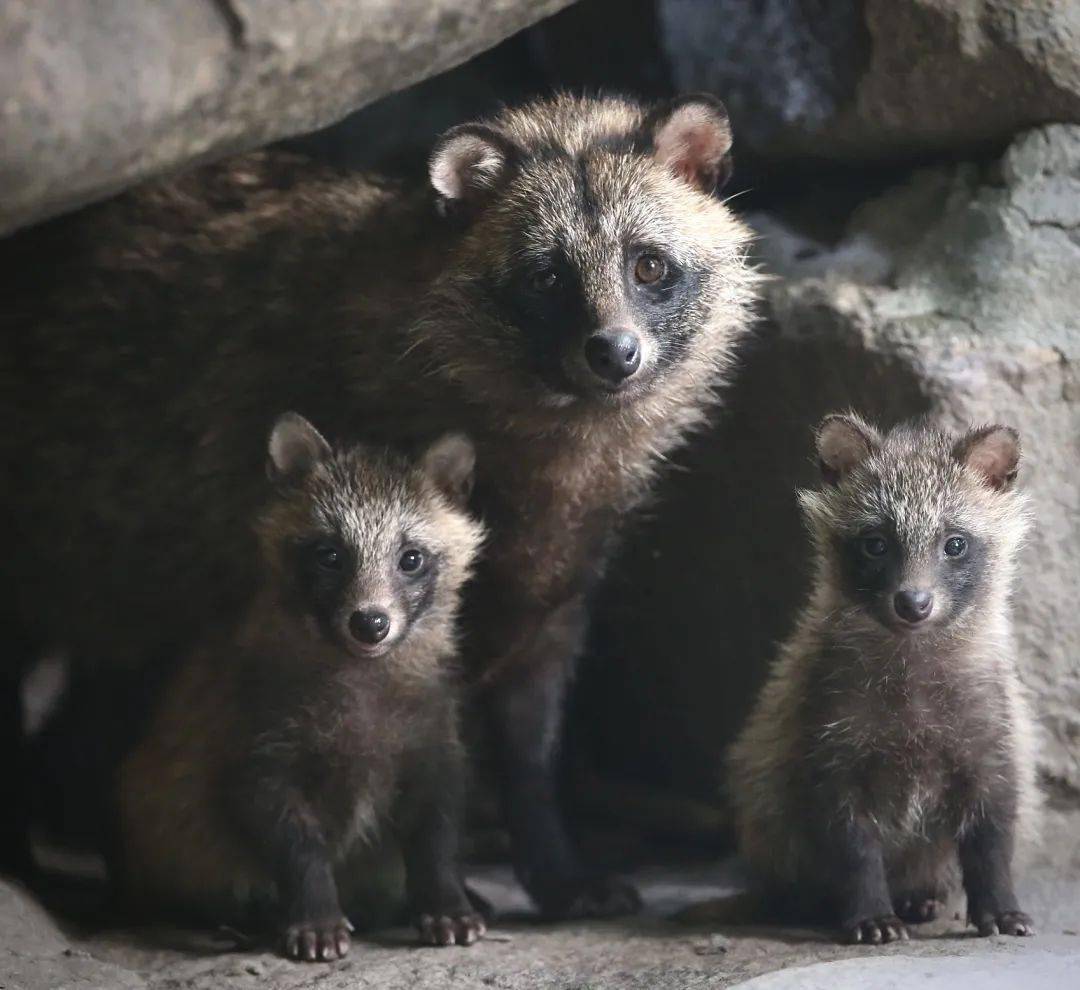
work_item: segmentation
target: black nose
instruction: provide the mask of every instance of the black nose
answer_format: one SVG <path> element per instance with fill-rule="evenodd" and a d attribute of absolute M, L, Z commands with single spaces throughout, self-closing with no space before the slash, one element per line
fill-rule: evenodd
<path fill-rule="evenodd" d="M 592 371 L 600 377 L 612 383 L 617 384 L 632 376 L 639 368 L 641 360 L 640 338 L 635 333 L 624 331 L 601 331 L 591 336 L 585 343 L 585 357 Z"/>
<path fill-rule="evenodd" d="M 390 617 L 385 613 L 374 609 L 355 611 L 349 619 L 349 628 L 354 638 L 361 642 L 373 645 L 382 641 L 387 635 L 390 629 Z"/>
<path fill-rule="evenodd" d="M 907 621 L 913 623 L 921 622 L 930 615 L 933 605 L 933 596 L 930 592 L 922 590 L 904 590 L 896 593 L 894 597 L 894 608 L 898 616 Z"/>

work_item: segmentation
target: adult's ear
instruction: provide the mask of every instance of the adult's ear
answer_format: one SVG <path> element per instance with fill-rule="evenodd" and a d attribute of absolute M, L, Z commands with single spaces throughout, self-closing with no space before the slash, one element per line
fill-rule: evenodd
<path fill-rule="evenodd" d="M 331 448 L 327 441 L 311 423 L 295 412 L 286 412 L 277 419 L 272 429 L 268 442 L 267 474 L 274 482 L 302 480 L 319 464 L 331 456 Z"/>
<path fill-rule="evenodd" d="M 727 111 L 721 102 L 708 94 L 683 95 L 657 107 L 646 118 L 646 130 L 651 139 L 655 159 L 702 193 L 710 194 L 722 187 L 729 180 L 732 170 L 731 152 L 732 135 Z"/>
<path fill-rule="evenodd" d="M 467 123 L 450 129 L 437 140 L 429 161 L 429 177 L 432 185 L 444 203 L 457 206 L 478 204 L 494 189 L 506 174 L 517 153 L 516 147 L 510 139 L 492 127 L 483 124 Z"/>
<path fill-rule="evenodd" d="M 881 435 L 870 425 L 855 414 L 830 414 L 823 419 L 816 432 L 816 446 L 822 479 L 826 484 L 837 485 L 853 470 L 881 445 Z"/>
<path fill-rule="evenodd" d="M 472 492 L 474 477 L 475 449 L 469 438 L 460 433 L 448 433 L 437 440 L 425 450 L 420 459 L 422 469 L 440 491 L 459 507 L 465 507 Z"/>
<path fill-rule="evenodd" d="M 1011 427 L 996 424 L 972 429 L 959 439 L 954 447 L 953 455 L 961 464 L 971 469 L 991 487 L 998 490 L 1004 490 L 1010 487 L 1016 478 L 1021 455 L 1021 446 L 1019 433 Z"/>

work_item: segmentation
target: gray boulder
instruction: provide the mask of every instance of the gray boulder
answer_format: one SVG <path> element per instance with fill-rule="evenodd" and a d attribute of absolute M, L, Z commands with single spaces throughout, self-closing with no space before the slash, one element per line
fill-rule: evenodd
<path fill-rule="evenodd" d="M 728 97 L 737 113 L 736 122 L 753 148 L 772 157 L 803 156 L 843 160 L 901 159 L 932 151 L 970 149 L 1009 138 L 1019 130 L 1051 121 L 1080 122 L 1080 4 L 1066 0 L 871 0 L 823 3 L 818 0 L 764 0 L 755 4 L 701 2 L 697 0 L 658 0 L 658 11 L 675 88 L 708 88 Z"/>
<path fill-rule="evenodd" d="M 379 97 L 450 68 L 565 5 L 569 0 L 338 0 L 301 4 L 286 0 L 164 0 L 146 5 L 113 0 L 79 3 L 68 0 L 8 0 L 0 18 L 0 233 L 117 191 L 146 176 L 318 128 Z"/>
<path fill-rule="evenodd" d="M 707 90 L 723 98 L 732 115 L 739 159 L 750 152 L 776 163 L 795 158 L 853 162 L 906 161 L 941 152 L 980 152 L 1002 146 L 1018 131 L 1050 122 L 1080 122 L 1080 5 L 1073 0 L 753 0 L 584 0 L 533 32 L 555 79 L 575 84 L 624 87 L 651 92 Z"/>

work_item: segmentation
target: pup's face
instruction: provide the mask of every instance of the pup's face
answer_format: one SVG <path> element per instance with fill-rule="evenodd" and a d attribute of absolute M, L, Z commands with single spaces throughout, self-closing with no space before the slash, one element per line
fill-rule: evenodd
<path fill-rule="evenodd" d="M 389 653 L 417 630 L 438 623 L 452 623 L 458 595 L 480 541 L 480 528 L 464 512 L 473 470 L 473 447 L 462 436 L 449 435 L 430 447 L 416 462 L 356 447 L 335 453 L 307 422 L 289 413 L 279 421 L 271 437 L 269 470 L 276 486 L 276 497 L 260 526 L 266 551 L 284 600 L 314 637 L 323 638 L 354 658 L 374 658 Z"/>
<path fill-rule="evenodd" d="M 883 437 L 856 417 L 838 416 L 826 419 L 818 434 L 818 450 L 826 485 L 824 491 L 801 496 L 820 549 L 830 557 L 844 597 L 850 604 L 896 635 L 906 636 L 944 629 L 969 612 L 988 592 L 992 575 L 1010 565 L 1023 528 L 1022 499 L 1011 490 L 1019 460 L 1019 439 L 1007 426 L 974 430 L 958 438 L 930 428 L 899 427 Z"/>

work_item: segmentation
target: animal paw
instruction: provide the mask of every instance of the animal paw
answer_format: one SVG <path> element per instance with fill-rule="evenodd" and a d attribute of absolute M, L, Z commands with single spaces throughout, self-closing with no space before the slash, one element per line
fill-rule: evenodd
<path fill-rule="evenodd" d="M 982 912 L 971 919 L 977 928 L 980 936 L 991 936 L 999 934 L 1017 936 L 1029 936 L 1035 934 L 1035 929 L 1032 919 L 1024 912 L 1018 910 L 994 914 L 987 912 Z"/>
<path fill-rule="evenodd" d="M 913 895 L 899 898 L 894 905 L 897 916 L 907 924 L 922 924 L 935 921 L 945 910 L 945 903 L 932 895 Z"/>
<path fill-rule="evenodd" d="M 465 946 L 473 944 L 486 933 L 486 924 L 482 915 L 469 909 L 441 913 L 421 913 L 416 920 L 416 926 L 422 942 L 429 945 L 444 946 L 456 945 Z"/>
<path fill-rule="evenodd" d="M 874 945 L 909 940 L 909 935 L 903 922 L 896 915 L 886 915 L 860 920 L 846 927 L 844 932 L 846 940 L 852 944 L 865 944 Z"/>
<path fill-rule="evenodd" d="M 283 952 L 286 957 L 300 961 L 315 962 L 328 962 L 343 958 L 349 952 L 351 925 L 343 916 L 329 921 L 311 922 L 300 922 L 289 925 L 285 930 L 283 937 Z"/>

